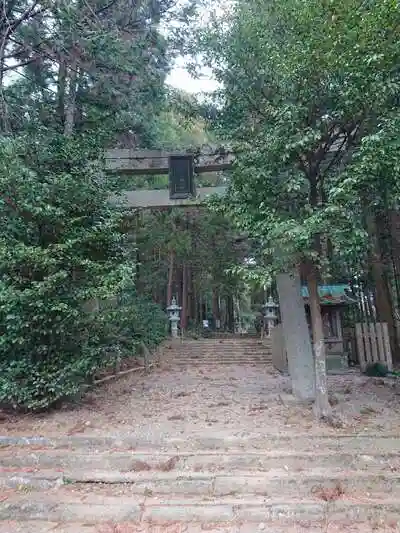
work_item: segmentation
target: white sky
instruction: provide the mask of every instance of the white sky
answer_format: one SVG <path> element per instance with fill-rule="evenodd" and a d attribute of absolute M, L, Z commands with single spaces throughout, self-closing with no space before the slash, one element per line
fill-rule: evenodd
<path fill-rule="evenodd" d="M 181 57 L 176 59 L 174 67 L 166 80 L 167 84 L 175 88 L 180 89 L 188 93 L 201 95 L 201 94 L 213 92 L 218 88 L 218 84 L 213 77 L 211 70 L 205 67 L 201 69 L 200 76 L 197 78 L 192 77 L 189 73 L 185 65 L 185 59 Z M 205 8 L 201 10 L 200 20 L 200 24 L 206 24 L 208 20 L 210 12 Z M 10 84 L 18 78 L 18 72 L 12 70 L 5 80 L 6 85 Z M 214 5 L 214 9 L 216 8 L 217 12 L 220 11 L 215 4 L 219 3 L 215 0 L 211 0 L 211 5 Z M 224 0 L 225 10 L 230 3 L 230 0 Z M 184 4 L 186 0 L 182 0 Z M 163 29 L 168 31 L 166 28 Z"/>
<path fill-rule="evenodd" d="M 192 94 L 208 93 L 214 91 L 218 88 L 218 84 L 213 77 L 211 70 L 204 67 L 201 71 L 201 75 L 199 79 L 192 77 L 185 67 L 185 62 L 184 58 L 178 58 L 175 63 L 175 66 L 167 78 L 167 84 L 175 88 L 180 89 Z M 196 24 L 202 26 L 206 26 L 212 15 L 222 16 L 233 4 L 233 0 L 206 0 L 203 7 L 200 9 L 198 18 Z M 185 4 L 185 0 L 181 1 Z"/>
<path fill-rule="evenodd" d="M 185 63 L 183 59 L 178 59 L 175 66 L 167 78 L 167 84 L 175 88 L 180 89 L 192 94 L 206 93 L 211 92 L 217 89 L 218 85 L 215 79 L 213 78 L 211 70 L 203 68 L 201 74 L 200 79 L 194 78 L 191 76 L 185 67 Z"/>

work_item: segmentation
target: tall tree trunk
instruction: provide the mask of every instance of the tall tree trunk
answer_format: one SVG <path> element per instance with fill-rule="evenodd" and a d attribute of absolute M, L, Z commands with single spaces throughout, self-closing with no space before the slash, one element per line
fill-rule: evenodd
<path fill-rule="evenodd" d="M 7 27 L 7 23 L 6 16 L 0 16 L 0 21 L 2 29 L 0 32 L 0 133 L 9 133 L 10 128 L 7 104 L 5 97 L 4 90 L 5 57 L 6 49 L 9 35 L 9 31 Z"/>
<path fill-rule="evenodd" d="M 228 330 L 232 333 L 236 332 L 235 331 L 235 324 L 234 309 L 234 305 L 233 296 L 229 295 L 226 300 L 227 308 L 227 322 Z"/>
<path fill-rule="evenodd" d="M 77 88 L 78 70 L 77 61 L 73 61 L 71 65 L 69 73 L 68 86 L 68 93 L 66 99 L 65 109 L 64 128 L 64 136 L 71 136 L 74 130 L 75 120 L 76 102 Z"/>
<path fill-rule="evenodd" d="M 215 328 L 218 329 L 220 328 L 220 316 L 219 299 L 219 295 L 217 287 L 213 287 L 212 294 L 212 310 L 213 316 L 215 323 Z"/>
<path fill-rule="evenodd" d="M 182 306 L 181 317 L 181 325 L 182 329 L 186 329 L 188 322 L 188 270 L 185 262 L 182 269 L 182 302 L 180 305 Z"/>
<path fill-rule="evenodd" d="M 400 304 L 400 210 L 391 210 L 389 213 L 390 235 L 391 243 L 392 258 L 394 267 L 395 274 L 395 278 L 397 297 L 398 304 Z"/>
<path fill-rule="evenodd" d="M 318 419 L 324 419 L 328 420 L 332 418 L 332 411 L 329 402 L 327 386 L 326 357 L 325 341 L 324 336 L 318 289 L 318 280 L 316 268 L 312 264 L 308 270 L 307 280 L 308 286 L 313 340 L 315 364 L 315 412 Z"/>
<path fill-rule="evenodd" d="M 194 300 L 193 304 L 194 308 L 194 319 L 197 326 L 201 324 L 200 307 L 200 303 L 199 292 L 197 284 L 194 283 L 194 295 L 193 300 Z"/>
<path fill-rule="evenodd" d="M 400 344 L 400 319 L 399 315 L 400 311 L 400 210 L 392 210 L 389 212 L 390 234 L 391 257 L 393 265 L 393 273 L 394 297 L 392 301 L 395 313 L 396 344 L 399 348 Z"/>
<path fill-rule="evenodd" d="M 397 353 L 396 334 L 394 316 L 392 305 L 391 294 L 387 277 L 387 274 L 381 250 L 376 222 L 374 215 L 368 214 L 366 218 L 367 224 L 367 229 L 371 240 L 372 248 L 370 263 L 371 271 L 374 281 L 376 298 L 375 299 L 378 321 L 387 323 L 390 339 L 391 349 L 394 359 L 397 359 Z"/>
<path fill-rule="evenodd" d="M 314 400 L 315 396 L 315 370 L 309 330 L 306 317 L 304 302 L 301 293 L 300 275 L 296 270 L 277 276 L 277 286 L 280 305 L 280 312 L 282 320 L 282 329 L 288 360 L 288 368 L 292 383 L 292 389 L 293 393 L 299 400 L 306 401 Z"/>
<path fill-rule="evenodd" d="M 62 131 L 64 131 L 65 115 L 65 105 L 66 91 L 67 73 L 67 69 L 65 61 L 61 60 L 59 64 L 58 76 L 57 83 L 57 108 L 58 122 L 60 125 Z"/>
<path fill-rule="evenodd" d="M 193 275 L 192 266 L 188 263 L 187 269 L 187 273 L 188 295 L 187 302 L 188 314 L 188 321 L 193 322 L 195 319 L 195 311 L 194 296 L 194 292 Z"/>
<path fill-rule="evenodd" d="M 136 263 L 135 267 L 135 284 L 138 291 L 140 291 L 141 282 L 140 277 L 140 251 L 137 240 L 138 238 L 140 226 L 140 213 L 138 209 L 135 213 L 135 221 L 134 226 L 135 230 L 135 249 L 136 247 L 135 255 L 135 259 Z"/>
<path fill-rule="evenodd" d="M 79 75 L 77 81 L 76 88 L 76 92 L 75 115 L 75 128 L 78 132 L 82 130 L 82 128 L 84 121 L 84 110 L 83 99 L 84 91 L 83 87 L 84 83 L 84 74 L 83 69 L 79 69 Z"/>
<path fill-rule="evenodd" d="M 168 274 L 167 293 L 167 300 L 166 304 L 167 308 L 171 304 L 173 293 L 173 287 L 174 271 L 175 255 L 173 250 L 170 251 L 169 264 Z"/>

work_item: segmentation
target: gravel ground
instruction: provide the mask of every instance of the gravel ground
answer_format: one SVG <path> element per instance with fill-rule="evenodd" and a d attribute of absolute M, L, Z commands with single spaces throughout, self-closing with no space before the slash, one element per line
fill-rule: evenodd
<path fill-rule="evenodd" d="M 37 415 L 15 416 L 0 412 L 0 435 L 36 435 L 49 436 L 82 434 L 89 435 L 132 435 L 145 438 L 180 437 L 190 436 L 197 433 L 203 436 L 246 436 L 273 433 L 308 433 L 314 431 L 328 434 L 370 432 L 400 433 L 400 386 L 393 387 L 382 379 L 368 378 L 355 372 L 348 375 L 329 376 L 328 383 L 333 410 L 342 423 L 341 427 L 333 428 L 315 421 L 311 406 L 298 404 L 290 394 L 290 379 L 282 375 L 271 366 L 233 366 L 226 365 L 190 368 L 175 367 L 165 362 L 161 366 L 147 374 L 135 372 L 127 376 L 97 387 L 85 397 L 81 404 L 66 405 L 60 410 Z"/>

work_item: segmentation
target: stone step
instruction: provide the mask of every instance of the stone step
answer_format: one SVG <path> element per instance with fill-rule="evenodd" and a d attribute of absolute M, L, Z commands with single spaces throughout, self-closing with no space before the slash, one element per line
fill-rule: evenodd
<path fill-rule="evenodd" d="M 190 440 L 183 438 L 168 437 L 160 438 L 148 438 L 122 435 L 116 436 L 82 435 L 53 437 L 0 436 L 0 452 L 7 452 L 7 448 L 12 447 L 12 453 L 16 453 L 18 447 L 22 448 L 27 451 L 44 451 L 48 449 L 61 449 L 94 451 L 129 451 L 144 452 L 156 450 L 171 453 L 198 450 L 207 451 L 212 450 L 217 451 L 244 452 L 285 450 L 289 451 L 318 453 L 318 451 L 329 452 L 357 452 L 365 455 L 395 453 L 400 453 L 400 440 L 397 434 L 374 434 L 370 433 L 350 434 L 313 434 L 312 439 L 306 434 L 254 434 L 243 436 L 210 436 L 204 435 L 203 431 L 192 432 Z"/>
<path fill-rule="evenodd" d="M 226 362 L 230 363 L 243 362 L 253 363 L 254 362 L 267 363 L 272 364 L 271 357 L 256 358 L 241 356 L 243 357 L 228 357 L 220 356 L 222 357 L 214 356 L 209 356 L 211 357 L 203 356 L 196 357 L 190 356 L 180 356 L 178 357 L 170 357 L 165 360 L 178 362 L 183 361 L 189 361 L 198 362 L 202 363 L 207 364 L 207 362 L 213 362 L 217 364 Z"/>
<path fill-rule="evenodd" d="M 266 337 L 262 340 L 259 338 L 252 338 L 248 339 L 244 338 L 227 338 L 223 339 L 217 338 L 209 338 L 191 339 L 184 336 L 182 341 L 181 339 L 174 340 L 169 344 L 173 345 L 180 344 L 205 345 L 218 345 L 251 346 L 258 346 L 272 343 L 271 338 Z"/>
<path fill-rule="evenodd" d="M 247 357 L 251 358 L 264 357 L 269 357 L 272 351 L 266 351 L 258 353 L 240 352 L 223 352 L 215 351 L 209 352 L 185 351 L 181 350 L 183 351 L 170 352 L 164 355 L 168 356 L 172 355 L 176 357 L 178 356 L 191 357 L 199 357 L 203 358 L 214 357 L 230 357 L 234 358 L 239 357 Z"/>
<path fill-rule="evenodd" d="M 341 499 L 325 501 L 316 497 L 305 500 L 295 499 L 288 501 L 282 499 L 248 498 L 233 498 L 217 499 L 211 498 L 206 501 L 187 498 L 180 499 L 169 497 L 158 499 L 147 497 L 134 498 L 122 495 L 110 496 L 91 494 L 86 495 L 70 493 L 61 494 L 52 492 L 45 495 L 32 493 L 19 496 L 3 501 L 0 510 L 0 521 L 9 521 L 22 523 L 26 521 L 43 521 L 60 523 L 77 522 L 90 524 L 105 522 L 111 523 L 132 522 L 143 527 L 150 523 L 155 524 L 182 523 L 218 524 L 227 523 L 233 525 L 240 522 L 257 523 L 278 520 L 281 527 L 286 524 L 292 526 L 296 520 L 326 523 L 327 515 L 330 521 L 351 521 L 352 524 L 384 521 L 397 521 L 400 513 L 400 500 L 379 495 L 376 499 L 371 498 L 366 501 L 348 501 Z M 119 527 L 109 530 L 114 532 L 121 531 Z"/>
<path fill-rule="evenodd" d="M 327 469 L 334 472 L 343 470 L 343 464 L 350 470 L 358 470 L 376 473 L 400 471 L 400 453 L 361 454 L 357 451 L 353 452 L 303 452 L 291 451 L 253 452 L 212 452 L 208 451 L 163 453 L 157 452 L 104 452 L 81 453 L 73 451 L 64 452 L 50 449 L 43 451 L 4 453 L 0 455 L 0 475 L 9 474 L 28 473 L 37 469 L 70 470 L 97 470 L 123 472 L 160 471 L 171 470 L 198 472 L 204 471 L 212 473 L 217 472 L 268 472 L 273 471 L 277 473 L 299 472 L 311 469 Z"/>
<path fill-rule="evenodd" d="M 196 357 L 206 358 L 211 357 L 247 357 L 251 358 L 256 357 L 269 357 L 271 353 L 270 351 L 261 352 L 259 353 L 237 352 L 221 352 L 215 351 L 205 352 L 187 351 L 189 352 L 183 351 L 170 352 L 164 355 L 168 356 L 173 355 L 173 356 Z"/>
<path fill-rule="evenodd" d="M 222 350 L 226 349 L 247 350 L 259 350 L 272 347 L 272 342 L 260 343 L 253 342 L 251 343 L 246 343 L 242 342 L 238 343 L 218 342 L 213 341 L 208 343 L 205 339 L 199 342 L 195 341 L 183 341 L 178 341 L 174 343 L 169 346 L 170 349 L 190 348 L 207 350 L 214 349 Z"/>
<path fill-rule="evenodd" d="M 220 473 L 175 471 L 165 472 L 124 472 L 100 470 L 75 470 L 60 469 L 56 470 L 40 470 L 36 472 L 0 472 L 0 487 L 23 490 L 59 488 L 64 485 L 119 485 L 133 495 L 150 496 L 170 494 L 187 496 L 194 495 L 201 497 L 247 496 L 253 495 L 271 497 L 278 495 L 285 501 L 295 497 L 307 498 L 317 491 L 328 491 L 339 490 L 341 495 L 357 493 L 369 498 L 377 494 L 400 498 L 400 473 L 379 473 L 347 470 L 338 472 L 322 469 L 311 469 L 301 472 L 286 472 L 278 471 L 243 473 L 231 475 Z"/>
<path fill-rule="evenodd" d="M 169 356 L 164 358 L 165 361 L 189 361 L 200 362 L 206 364 L 210 361 L 214 362 L 217 364 L 227 362 L 235 363 L 238 362 L 257 362 L 268 363 L 272 366 L 272 356 L 269 356 L 268 354 L 261 357 L 255 357 L 242 355 L 240 356 L 227 356 L 214 354 L 212 355 L 191 355 L 187 356 L 183 354 L 180 354 L 176 356 Z"/>
<path fill-rule="evenodd" d="M 169 353 L 195 354 L 198 355 L 202 354 L 203 355 L 217 354 L 220 355 L 250 355 L 248 356 L 257 355 L 264 355 L 272 352 L 272 349 L 267 348 L 261 351 L 244 350 L 217 350 L 219 349 L 211 350 L 213 349 L 207 350 L 193 350 L 187 349 L 178 350 L 174 351 L 170 350 Z"/>
<path fill-rule="evenodd" d="M 245 360 L 238 359 L 234 360 L 226 360 L 222 359 L 218 360 L 210 359 L 211 360 L 197 359 L 187 359 L 183 358 L 181 359 L 170 359 L 169 362 L 177 365 L 204 366 L 216 366 L 223 365 L 227 366 L 231 365 L 242 366 L 266 365 L 270 364 L 270 361 Z"/>
<path fill-rule="evenodd" d="M 198 356 L 203 356 L 205 357 L 214 355 L 215 356 L 225 356 L 236 357 L 240 356 L 257 357 L 262 357 L 271 353 L 271 350 L 265 350 L 261 352 L 239 351 L 226 351 L 212 350 L 208 351 L 186 350 L 178 350 L 174 351 L 170 350 L 166 355 L 172 354 L 173 355 Z"/>
<path fill-rule="evenodd" d="M 188 353 L 200 353 L 207 354 L 205 353 L 238 354 L 261 354 L 271 352 L 272 347 L 268 346 L 262 348 L 240 347 L 231 347 L 233 348 L 216 346 L 214 347 L 189 347 L 182 345 L 181 347 L 173 348 L 165 352 Z"/>
<path fill-rule="evenodd" d="M 95 524 L 86 522 L 71 522 L 65 523 L 36 520 L 37 521 L 11 522 L 0 522 L 0 533 L 184 533 L 281 533 L 326 533 L 326 522 L 316 520 L 312 524 L 303 520 L 280 523 L 276 520 L 270 520 L 257 523 L 253 522 L 233 521 L 207 524 L 198 522 L 191 522 L 183 525 L 176 522 L 164 523 L 141 523 L 125 521 L 109 521 Z M 369 522 L 353 522 L 349 527 L 349 520 L 335 521 L 329 520 L 328 533 L 397 533 L 399 529 L 395 529 L 394 521 L 387 520 L 387 527 L 372 517 Z"/>
<path fill-rule="evenodd" d="M 207 364 L 207 362 L 213 362 L 217 363 L 224 362 L 233 362 L 231 363 L 240 362 L 259 362 L 272 363 L 271 357 L 265 356 L 261 357 L 239 356 L 235 357 L 227 356 L 215 356 L 217 355 L 209 356 L 190 356 L 181 355 L 173 357 L 169 357 L 168 360 L 177 361 L 188 361 L 199 362 Z"/>
<path fill-rule="evenodd" d="M 228 342 L 208 341 L 206 339 L 199 341 L 189 341 L 185 340 L 181 341 L 176 341 L 168 346 L 172 348 L 188 347 L 202 349 L 241 349 L 252 349 L 250 350 L 258 349 L 262 349 L 266 347 L 269 347 L 273 344 L 269 341 L 264 343 L 258 342 Z"/>
<path fill-rule="evenodd" d="M 217 359 L 224 358 L 234 359 L 238 358 L 253 359 L 263 359 L 267 358 L 267 359 L 271 360 L 271 352 L 266 352 L 261 354 L 241 353 L 227 353 L 211 352 L 207 353 L 201 352 L 202 353 L 190 352 L 179 352 L 173 353 L 169 352 L 171 353 L 166 354 L 166 357 L 180 357 L 189 358 L 204 359 L 213 358 Z"/>
<path fill-rule="evenodd" d="M 174 352 L 170 351 L 166 353 L 165 352 L 164 357 L 168 357 L 172 356 L 179 357 L 187 357 L 206 358 L 213 357 L 218 358 L 225 357 L 238 358 L 236 357 L 255 358 L 262 358 L 266 357 L 271 358 L 272 351 L 266 351 L 261 353 L 241 352 L 227 352 L 211 351 L 207 352 L 187 351 L 178 351 Z"/>
<path fill-rule="evenodd" d="M 272 352 L 271 350 L 267 350 L 260 352 L 230 351 L 203 351 L 191 350 L 189 351 L 183 350 L 171 351 L 170 350 L 169 354 L 177 356 L 185 356 L 206 357 L 213 356 L 236 357 L 264 357 Z"/>
<path fill-rule="evenodd" d="M 185 344 L 200 345 L 210 345 L 243 346 L 261 346 L 271 344 L 271 338 L 265 337 L 263 341 L 259 338 L 245 339 L 227 339 L 209 338 L 191 339 L 184 336 L 183 339 L 180 338 L 169 343 L 169 345 Z"/>

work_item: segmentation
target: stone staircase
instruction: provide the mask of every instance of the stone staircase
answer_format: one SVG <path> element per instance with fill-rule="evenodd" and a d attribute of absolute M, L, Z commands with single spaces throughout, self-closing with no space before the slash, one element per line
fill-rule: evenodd
<path fill-rule="evenodd" d="M 400 440 L 393 422 L 393 432 L 345 431 L 315 425 L 307 433 L 301 424 L 301 416 L 289 425 L 276 427 L 276 411 L 289 418 L 292 409 L 282 393 L 276 394 L 287 380 L 272 370 L 268 351 L 257 339 L 209 339 L 174 343 L 164 357 L 169 361 L 164 370 L 142 377 L 162 400 L 160 413 L 128 431 L 112 421 L 101 429 L 83 424 L 79 434 L 67 435 L 61 423 L 48 429 L 47 437 L 0 436 L 0 533 L 229 533 L 345 533 L 400 532 Z M 195 414 L 199 402 L 210 402 L 215 390 L 222 391 L 217 403 L 207 406 L 212 411 L 201 427 L 192 424 L 199 418 L 188 419 L 191 411 Z M 221 412 L 237 405 L 233 428 L 227 426 Z M 171 387 L 180 380 L 179 389 L 187 381 L 188 389 L 177 393 Z M 140 381 L 124 383 L 124 388 L 139 389 Z M 178 413 L 180 404 L 182 417 L 163 415 Z M 253 405 L 262 397 L 267 404 Z M 183 364 L 196 366 L 192 369 L 183 369 Z M 262 425 L 256 425 L 256 413 Z M 167 401 L 168 386 L 171 393 Z"/>
<path fill-rule="evenodd" d="M 0 506 L 0 532 L 44 533 L 48 532 L 129 533 L 140 531 L 173 531 L 254 532 L 264 529 L 270 533 L 289 532 L 328 533 L 332 531 L 350 532 L 395 531 L 400 517 L 399 439 L 395 437 L 342 436 L 338 439 L 320 435 L 311 441 L 306 434 L 290 437 L 273 435 L 258 439 L 218 438 L 167 439 L 159 442 L 143 442 L 133 438 L 91 437 L 75 437 L 52 439 L 2 439 L 0 483 L 3 497 Z M 161 529 L 155 529 L 155 524 L 162 524 Z"/>
<path fill-rule="evenodd" d="M 180 365 L 229 365 L 233 364 L 244 365 L 263 365 L 270 364 L 272 359 L 271 348 L 271 342 L 269 338 L 262 339 L 249 337 L 240 337 L 236 336 L 225 338 L 209 338 L 194 340 L 188 339 L 178 340 L 170 344 L 170 350 L 166 352 L 166 358 L 175 364 Z"/>

